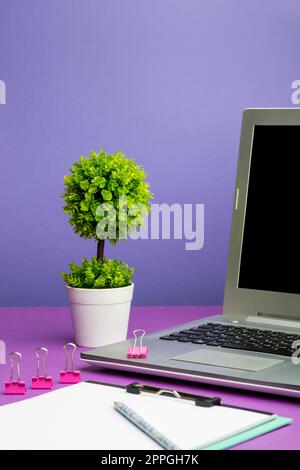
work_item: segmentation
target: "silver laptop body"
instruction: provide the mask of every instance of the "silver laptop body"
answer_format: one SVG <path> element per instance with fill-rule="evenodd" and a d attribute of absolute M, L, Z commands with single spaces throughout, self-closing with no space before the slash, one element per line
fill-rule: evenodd
<path fill-rule="evenodd" d="M 233 212 L 224 303 L 223 315 L 201 319 L 145 336 L 144 343 L 150 349 L 146 359 L 127 359 L 128 346 L 132 344 L 132 339 L 80 353 L 81 359 L 103 367 L 205 383 L 300 397 L 300 243 L 299 230 L 300 176 L 299 170 L 300 152 L 300 109 L 247 109 L 243 115 Z"/>

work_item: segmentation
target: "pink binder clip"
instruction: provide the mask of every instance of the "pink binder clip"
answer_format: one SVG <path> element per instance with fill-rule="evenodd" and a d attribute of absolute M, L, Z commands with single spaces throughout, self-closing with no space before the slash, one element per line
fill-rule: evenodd
<path fill-rule="evenodd" d="M 26 393 L 26 388 L 25 381 L 21 381 L 20 378 L 20 363 L 22 356 L 22 354 L 18 352 L 13 352 L 9 354 L 10 364 L 11 362 L 10 369 L 10 380 L 5 382 L 5 394 L 18 394 L 22 395 Z M 14 358 L 16 358 L 17 380 L 15 381 L 13 380 L 14 366 Z"/>
<path fill-rule="evenodd" d="M 144 359 L 147 357 L 148 351 L 148 347 L 142 345 L 142 340 L 145 335 L 145 331 L 142 329 L 137 329 L 133 331 L 134 338 L 134 344 L 128 348 L 127 357 L 130 358 L 139 358 Z M 139 338 L 139 346 L 137 346 L 137 342 Z M 138 333 L 142 334 L 138 337 L 137 335 Z"/>
<path fill-rule="evenodd" d="M 52 377 L 47 375 L 46 360 L 47 354 L 48 356 L 48 350 L 44 347 L 40 347 L 42 348 L 38 348 L 34 351 L 37 358 L 37 372 L 36 376 L 32 376 L 32 389 L 52 389 L 53 385 L 53 382 Z M 39 353 L 41 351 L 45 352 L 44 353 L 43 362 L 43 371 L 44 375 L 40 377 L 40 363 L 41 361 Z"/>
<path fill-rule="evenodd" d="M 74 370 L 74 355 L 77 348 L 77 346 L 73 343 L 66 343 L 63 348 L 65 353 L 65 370 L 60 372 L 60 383 L 67 384 L 72 384 L 79 383 L 81 379 L 80 376 L 80 371 L 78 371 Z M 71 361 L 71 370 L 68 369 L 68 363 L 69 357 L 68 346 L 72 346 Z"/>

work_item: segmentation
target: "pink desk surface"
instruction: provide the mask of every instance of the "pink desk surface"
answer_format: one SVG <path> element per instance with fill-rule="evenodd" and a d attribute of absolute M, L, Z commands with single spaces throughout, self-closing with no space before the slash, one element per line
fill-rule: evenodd
<path fill-rule="evenodd" d="M 30 390 L 31 376 L 36 372 L 36 361 L 34 353 L 34 349 L 41 346 L 47 347 L 49 351 L 48 360 L 48 373 L 53 376 L 55 389 L 62 386 L 58 383 L 60 369 L 64 369 L 64 355 L 62 347 L 66 342 L 72 341 L 72 329 L 70 316 L 68 308 L 61 308 L 35 307 L 33 308 L 0 308 L 0 338 L 6 342 L 7 352 L 18 351 L 23 354 L 21 371 L 22 379 L 26 380 L 28 390 L 25 398 L 29 398 L 47 392 Z M 82 380 L 95 380 L 115 384 L 125 385 L 133 381 L 139 381 L 161 387 L 181 390 L 204 395 L 220 396 L 226 403 L 274 412 L 283 416 L 293 418 L 293 424 L 238 446 L 235 449 L 300 449 L 300 402 L 292 399 L 208 386 L 181 381 L 104 370 L 81 362 L 78 353 L 76 359 L 76 368 L 81 371 Z M 142 327 L 148 332 L 152 332 L 181 323 L 195 320 L 206 315 L 221 313 L 221 307 L 134 307 L 132 311 L 129 328 L 129 333 L 135 328 Z M 9 363 L 0 366 L 0 405 L 10 403 L 24 399 L 24 397 L 3 395 L 4 382 L 9 376 Z"/>

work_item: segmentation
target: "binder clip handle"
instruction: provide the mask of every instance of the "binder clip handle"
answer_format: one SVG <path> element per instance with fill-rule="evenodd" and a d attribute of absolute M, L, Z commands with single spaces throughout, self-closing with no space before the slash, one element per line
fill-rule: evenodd
<path fill-rule="evenodd" d="M 22 354 L 18 352 L 12 352 L 8 354 L 10 361 L 10 379 L 11 383 L 13 381 L 14 369 L 14 359 L 16 359 L 17 380 L 17 382 L 20 382 L 21 378 L 20 377 L 20 363 L 22 358 Z"/>
<path fill-rule="evenodd" d="M 133 346 L 128 347 L 127 356 L 129 358 L 138 358 L 143 359 L 147 358 L 148 350 L 147 346 L 143 346 L 143 338 L 145 335 L 145 330 L 141 329 L 136 329 L 133 331 L 134 341 Z M 136 344 L 139 342 L 139 345 Z"/>
<path fill-rule="evenodd" d="M 32 376 L 32 389 L 39 389 L 48 390 L 52 389 L 53 385 L 53 382 L 52 377 L 48 376 L 47 371 L 46 359 L 48 355 L 48 349 L 44 347 L 38 347 L 34 352 L 36 356 L 37 360 L 37 371 L 36 376 Z M 41 353 L 43 353 L 42 364 L 43 362 L 43 373 L 42 377 L 40 374 L 41 364 Z"/>
<path fill-rule="evenodd" d="M 69 351 L 68 349 L 69 345 L 72 349 L 71 356 L 71 370 L 73 373 L 75 368 L 74 363 L 74 359 L 75 351 L 77 350 L 77 346 L 73 343 L 66 343 L 63 347 L 65 354 L 65 371 L 68 371 L 69 363 Z"/>
<path fill-rule="evenodd" d="M 40 377 L 40 367 L 41 361 L 40 354 L 39 354 L 41 351 L 44 352 L 43 359 L 43 367 L 44 377 L 47 377 L 47 371 L 46 360 L 48 353 L 48 349 L 44 347 L 39 347 L 41 348 L 38 348 L 34 351 L 37 358 L 37 377 Z"/>
<path fill-rule="evenodd" d="M 133 332 L 133 334 L 136 340 L 137 340 L 139 337 L 140 341 L 142 341 L 142 339 L 145 335 L 145 330 L 143 329 L 135 329 Z M 141 333 L 141 335 L 139 336 L 136 335 L 139 333 Z"/>
<path fill-rule="evenodd" d="M 20 370 L 20 363 L 22 358 L 22 354 L 18 352 L 12 352 L 8 355 L 10 362 L 10 377 L 9 381 L 5 381 L 5 394 L 15 394 L 22 395 L 26 393 L 26 386 L 25 381 L 21 381 Z M 16 380 L 14 380 L 14 373 L 15 363 L 16 365 Z"/>
<path fill-rule="evenodd" d="M 31 379 L 31 388 L 35 389 L 44 390 L 51 390 L 53 386 L 53 382 L 52 377 L 48 376 L 47 370 L 46 359 L 48 355 L 48 349 L 43 347 L 35 349 L 34 354 L 36 355 L 37 363 L 37 368 L 36 375 L 33 375 Z M 43 374 L 45 374 L 41 376 L 41 358 L 40 353 L 43 353 Z"/>
<path fill-rule="evenodd" d="M 135 329 L 133 332 L 134 337 L 134 341 L 133 346 L 128 348 L 127 357 L 130 358 L 146 358 L 148 353 L 148 349 L 147 347 L 143 347 L 143 338 L 145 335 L 145 330 L 141 329 Z M 139 343 L 139 345 L 136 344 Z"/>
<path fill-rule="evenodd" d="M 65 369 L 62 371 L 60 371 L 60 383 L 68 384 L 72 384 L 79 383 L 81 379 L 80 372 L 75 370 L 74 359 L 75 352 L 77 348 L 77 346 L 73 343 L 68 343 L 63 346 L 63 348 L 65 355 Z M 69 355 L 70 347 L 72 348 L 71 355 L 71 369 L 69 369 Z"/>

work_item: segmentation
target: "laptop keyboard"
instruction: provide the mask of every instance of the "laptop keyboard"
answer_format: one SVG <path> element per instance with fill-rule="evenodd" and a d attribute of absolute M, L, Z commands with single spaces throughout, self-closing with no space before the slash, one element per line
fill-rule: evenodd
<path fill-rule="evenodd" d="M 161 340 L 174 341 L 225 348 L 266 353 L 285 356 L 291 356 L 295 349 L 291 346 L 295 340 L 300 340 L 300 334 L 293 334 L 275 331 L 229 325 L 217 323 L 208 323 L 160 337 Z"/>

